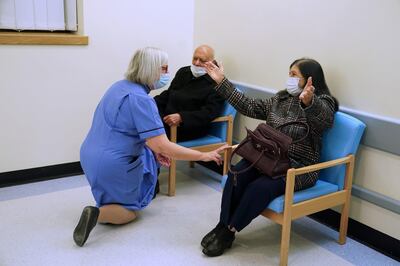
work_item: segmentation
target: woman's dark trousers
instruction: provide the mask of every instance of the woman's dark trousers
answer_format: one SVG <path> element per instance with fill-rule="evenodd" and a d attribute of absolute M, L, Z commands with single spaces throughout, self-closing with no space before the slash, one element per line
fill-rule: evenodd
<path fill-rule="evenodd" d="M 234 184 L 233 174 L 229 173 L 228 178 L 223 191 L 221 206 L 220 220 L 224 225 L 232 227 L 239 231 L 240 231 L 245 227 L 265 209 L 271 201 L 285 192 L 285 181 L 281 178 L 273 179 L 260 173 L 257 169 L 253 168 L 243 173 L 237 175 L 236 187 Z M 238 171 L 244 169 L 250 165 L 250 163 L 243 159 L 233 167 L 233 170 Z"/>

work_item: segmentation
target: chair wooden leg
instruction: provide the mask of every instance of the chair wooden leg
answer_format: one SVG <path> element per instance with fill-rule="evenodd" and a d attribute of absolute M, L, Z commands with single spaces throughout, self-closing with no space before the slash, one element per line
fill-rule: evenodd
<path fill-rule="evenodd" d="M 175 195 L 176 177 L 176 160 L 171 160 L 171 162 L 169 170 L 168 190 L 168 196 L 173 196 Z"/>
<path fill-rule="evenodd" d="M 280 266 L 286 266 L 288 263 L 288 258 L 290 239 L 291 230 L 292 214 L 293 197 L 294 191 L 294 182 L 295 180 L 294 169 L 289 169 L 287 172 L 286 180 L 285 197 L 284 210 L 283 214 L 282 229 L 281 241 L 280 260 Z"/>
<path fill-rule="evenodd" d="M 195 164 L 195 162 L 194 161 L 190 161 L 189 164 L 190 168 L 194 168 Z"/>
<path fill-rule="evenodd" d="M 341 211 L 341 216 L 339 232 L 339 238 L 338 242 L 342 245 L 345 244 L 348 226 L 348 219 L 350 206 L 351 194 L 352 178 L 353 180 L 354 163 L 355 159 L 354 155 L 350 155 L 350 159 L 348 164 L 346 166 L 345 180 L 345 184 L 344 187 L 347 193 L 346 195 L 346 199 Z"/>
<path fill-rule="evenodd" d="M 348 200 L 343 206 L 341 212 L 340 226 L 339 233 L 339 238 L 338 242 L 342 245 L 346 243 L 346 239 L 348 226 L 348 220 L 350 203 Z"/>
<path fill-rule="evenodd" d="M 232 151 L 231 149 L 226 149 L 224 153 L 224 157 L 223 170 L 223 175 L 226 175 L 228 172 L 228 166 L 230 162 L 230 159 Z"/>
<path fill-rule="evenodd" d="M 282 224 L 281 246 L 280 255 L 280 266 L 284 266 L 288 265 L 288 261 L 289 247 L 290 242 L 291 224 L 291 219 L 284 219 L 284 221 Z"/>

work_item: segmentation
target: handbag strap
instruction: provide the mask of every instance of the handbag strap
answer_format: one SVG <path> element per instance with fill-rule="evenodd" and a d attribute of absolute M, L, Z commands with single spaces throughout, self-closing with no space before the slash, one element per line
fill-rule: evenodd
<path fill-rule="evenodd" d="M 239 146 L 235 149 L 231 155 L 229 165 L 228 163 L 228 168 L 229 172 L 230 172 L 235 175 L 243 173 L 247 171 L 256 165 L 257 162 L 261 159 L 264 154 L 264 148 L 261 152 L 258 158 L 249 166 L 244 169 L 237 171 L 232 170 L 231 167 L 232 163 L 232 159 L 234 155 L 240 148 L 242 146 L 251 140 L 249 139 L 251 138 L 247 138 L 246 141 L 243 142 L 239 144 Z"/>
<path fill-rule="evenodd" d="M 228 164 L 228 171 L 232 173 L 234 176 L 234 185 L 236 185 L 237 181 L 237 175 L 245 172 L 255 166 L 262 157 L 264 155 L 265 149 L 263 149 L 257 159 L 249 166 L 244 169 L 237 171 L 232 170 L 231 167 L 232 163 L 232 159 L 235 153 L 245 144 L 250 141 L 251 141 L 251 137 L 247 136 L 245 141 L 242 141 L 238 146 L 233 152 L 231 155 L 230 160 Z M 309 125 L 306 123 L 298 121 L 292 121 L 280 125 L 275 128 L 275 129 L 279 130 L 277 129 L 290 125 L 295 124 L 299 124 L 305 126 L 307 130 L 306 135 L 299 139 L 291 142 L 293 143 L 297 143 L 302 141 L 308 136 L 309 132 Z M 252 137 L 257 137 L 255 136 L 254 136 Z"/>
<path fill-rule="evenodd" d="M 233 152 L 230 157 L 230 160 L 228 164 L 228 171 L 232 173 L 233 174 L 234 182 L 234 186 L 238 185 L 237 184 L 237 175 L 245 172 L 249 170 L 255 166 L 262 157 L 264 154 L 266 149 L 263 149 L 257 159 L 249 166 L 244 169 L 237 171 L 232 170 L 231 167 L 232 163 L 232 159 L 234 155 L 240 148 L 241 147 L 248 142 L 252 140 L 251 139 L 250 137 L 247 137 L 245 141 L 241 142 Z"/>
<path fill-rule="evenodd" d="M 292 122 L 287 122 L 276 127 L 277 130 L 283 127 L 294 124 L 299 124 L 305 126 L 305 127 L 307 130 L 306 135 L 300 138 L 301 139 L 294 140 L 293 139 L 292 144 L 300 142 L 307 138 L 310 128 L 309 130 L 309 125 L 307 123 L 299 121 L 290 121 Z"/>

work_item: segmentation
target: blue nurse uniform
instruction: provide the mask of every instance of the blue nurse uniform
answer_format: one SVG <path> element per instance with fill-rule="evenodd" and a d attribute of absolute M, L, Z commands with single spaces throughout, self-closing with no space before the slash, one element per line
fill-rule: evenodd
<path fill-rule="evenodd" d="M 98 207 L 109 204 L 119 204 L 130 210 L 140 210 L 147 206 L 152 200 L 157 179 L 157 171 L 160 166 L 156 160 L 154 154 L 145 144 L 146 138 L 166 134 L 154 100 L 148 95 L 149 89 L 142 85 L 125 80 L 121 80 L 112 85 L 102 98 L 96 109 L 91 128 L 81 147 L 80 154 L 81 165 L 88 180 Z"/>

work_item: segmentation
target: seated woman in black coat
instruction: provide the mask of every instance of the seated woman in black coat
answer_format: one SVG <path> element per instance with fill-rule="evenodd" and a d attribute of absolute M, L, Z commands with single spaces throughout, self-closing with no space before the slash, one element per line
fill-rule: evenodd
<path fill-rule="evenodd" d="M 305 139 L 290 146 L 288 154 L 291 167 L 297 168 L 317 163 L 319 159 L 323 131 L 333 125 L 334 114 L 338 109 L 338 102 L 331 95 L 325 80 L 323 71 L 319 63 L 313 59 L 301 58 L 291 64 L 285 90 L 280 91 L 271 98 L 267 99 L 256 99 L 248 97 L 241 92 L 235 89 L 231 82 L 224 77 L 222 66 L 218 67 L 212 63 L 205 64 L 208 73 L 218 84 L 214 89 L 242 114 L 252 118 L 264 120 L 274 128 L 287 122 L 298 121 L 307 123 L 309 127 L 309 133 Z M 216 227 L 203 238 L 201 242 L 203 253 L 209 256 L 219 256 L 228 248 L 230 248 L 235 238 L 235 232 L 241 231 L 245 227 L 264 210 L 273 199 L 283 194 L 285 190 L 285 178 L 273 179 L 261 173 L 257 169 L 253 168 L 236 176 L 237 184 L 233 183 L 233 175 L 229 173 L 222 197 L 220 220 Z M 313 186 L 318 178 L 318 172 L 296 176 L 295 183 L 295 190 L 300 190 Z M 307 128 L 298 124 L 284 126 L 281 131 L 294 139 L 299 139 L 307 134 Z M 239 171 L 248 167 L 251 163 L 243 159 L 232 168 Z"/>

